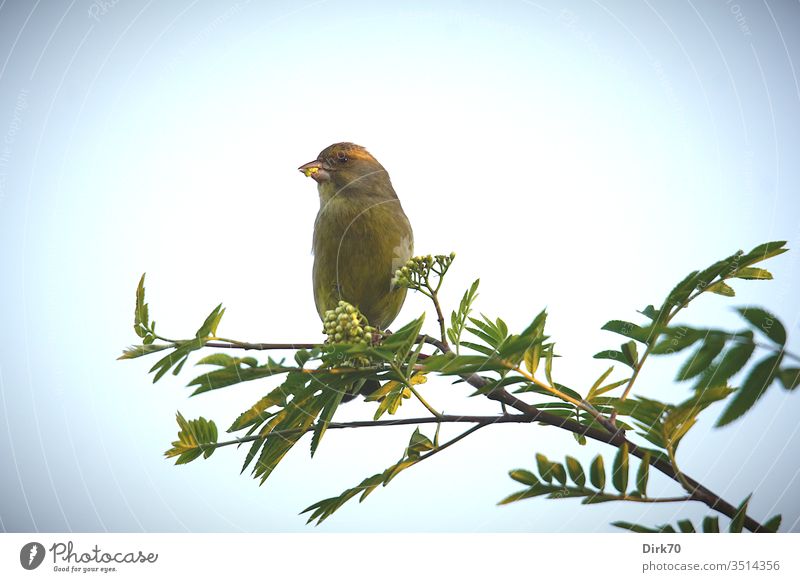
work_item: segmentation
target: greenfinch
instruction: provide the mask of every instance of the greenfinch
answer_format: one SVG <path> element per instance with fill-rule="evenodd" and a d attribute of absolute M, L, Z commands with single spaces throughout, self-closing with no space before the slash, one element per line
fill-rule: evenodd
<path fill-rule="evenodd" d="M 317 311 L 323 320 L 326 311 L 336 308 L 339 301 L 343 300 L 358 308 L 373 327 L 384 331 L 397 316 L 405 300 L 406 289 L 393 286 L 394 273 L 413 256 L 413 232 L 386 170 L 364 147 L 347 142 L 334 144 L 324 149 L 315 160 L 300 167 L 300 171 L 317 182 L 320 204 L 313 231 L 313 290 Z M 368 393 L 366 385 L 361 393 Z"/>

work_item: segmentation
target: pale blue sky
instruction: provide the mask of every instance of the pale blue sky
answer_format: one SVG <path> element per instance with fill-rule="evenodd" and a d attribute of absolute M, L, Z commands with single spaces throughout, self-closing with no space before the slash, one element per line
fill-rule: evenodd
<path fill-rule="evenodd" d="M 354 141 L 368 147 L 389 171 L 414 230 L 419 253 L 458 252 L 444 299 L 450 309 L 476 275 L 483 278 L 479 309 L 521 328 L 545 305 L 561 353 L 556 380 L 583 388 L 605 369 L 591 354 L 617 345 L 617 337 L 598 329 L 607 319 L 631 319 L 692 269 L 768 240 L 785 239 L 800 248 L 800 91 L 798 76 L 800 8 L 796 2 L 412 2 L 380 7 L 368 2 L 140 2 L 51 4 L 6 1 L 0 9 L 0 299 L 5 327 L 0 346 L 0 528 L 11 531 L 303 531 L 299 510 L 387 467 L 399 457 L 412 429 L 330 432 L 312 462 L 303 440 L 263 488 L 238 472 L 245 451 L 220 450 L 208 461 L 177 468 L 161 457 L 176 433 L 173 413 L 214 418 L 222 428 L 263 394 L 270 382 L 245 385 L 188 400 L 190 370 L 152 385 L 146 373 L 152 362 L 116 362 L 121 348 L 135 341 L 131 321 L 135 284 L 146 270 L 151 311 L 166 334 L 190 334 L 218 301 L 228 308 L 219 333 L 252 341 L 315 341 L 321 337 L 310 286 L 312 224 L 318 203 L 314 186 L 295 170 L 333 141 Z M 516 489 L 506 471 L 534 465 L 534 453 L 590 459 L 601 447 L 578 448 L 569 434 L 541 427 L 502 426 L 486 430 L 396 479 L 361 505 L 348 506 L 318 529 L 325 531 L 607 531 L 613 519 L 658 523 L 706 513 L 703 506 L 579 506 L 576 502 L 535 500 L 497 509 L 495 502 Z M 736 504 L 753 490 L 752 510 L 759 519 L 783 511 L 785 528 L 799 529 L 797 398 L 775 387 L 746 419 L 723 430 L 709 429 L 720 408 L 712 408 L 682 447 L 682 468 Z M 773 309 L 794 336 L 800 314 L 800 255 L 794 250 L 771 263 L 776 281 L 738 284 L 736 299 L 706 298 L 685 315 L 694 324 L 739 326 L 730 306 L 757 304 Z M 637 385 L 645 394 L 678 401 L 689 389 L 671 384 L 678 361 L 654 360 Z M 450 413 L 495 411 L 441 381 L 427 389 L 431 400 Z M 371 417 L 373 407 L 355 402 L 342 409 L 341 419 Z M 419 298 L 409 298 L 400 319 L 408 320 L 425 308 Z M 653 478 L 653 487 L 675 494 L 670 482 Z"/>

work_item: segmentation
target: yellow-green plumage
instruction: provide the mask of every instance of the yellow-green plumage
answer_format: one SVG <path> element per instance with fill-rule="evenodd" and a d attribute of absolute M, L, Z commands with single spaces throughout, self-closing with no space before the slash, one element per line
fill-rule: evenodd
<path fill-rule="evenodd" d="M 327 310 L 335 308 L 340 299 L 357 306 L 374 328 L 385 329 L 396 318 L 404 302 L 406 290 L 392 288 L 393 273 L 413 255 L 413 232 L 385 169 L 363 147 L 348 143 L 338 143 L 323 150 L 315 161 L 300 168 L 317 181 L 320 198 L 320 209 L 316 217 L 313 240 L 314 265 L 313 270 L 314 299 L 321 318 Z"/>

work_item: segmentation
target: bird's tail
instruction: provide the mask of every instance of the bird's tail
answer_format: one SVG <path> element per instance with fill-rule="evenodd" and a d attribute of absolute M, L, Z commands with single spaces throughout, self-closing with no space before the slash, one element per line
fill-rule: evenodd
<path fill-rule="evenodd" d="M 365 396 L 371 394 L 380 388 L 381 384 L 378 380 L 370 379 L 365 381 L 365 382 L 361 388 L 357 393 L 351 394 L 346 394 L 342 399 L 342 403 L 348 402 L 354 399 L 359 395 L 363 395 Z"/>

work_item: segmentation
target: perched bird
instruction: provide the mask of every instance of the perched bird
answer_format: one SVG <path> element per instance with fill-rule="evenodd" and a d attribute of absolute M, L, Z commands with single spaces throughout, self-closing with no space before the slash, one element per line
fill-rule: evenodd
<path fill-rule="evenodd" d="M 413 253 L 413 231 L 385 169 L 364 147 L 349 143 L 336 143 L 324 149 L 314 161 L 301 166 L 299 170 L 316 181 L 320 199 L 320 208 L 315 221 L 313 237 L 313 283 L 315 304 L 321 318 L 343 300 L 357 307 L 373 327 L 385 330 L 398 315 L 406 296 L 406 288 L 393 288 L 392 279 L 396 270 L 404 265 Z"/>
<path fill-rule="evenodd" d="M 413 232 L 385 169 L 365 148 L 351 143 L 338 143 L 325 148 L 315 160 L 300 167 L 300 171 L 316 180 L 320 199 L 320 208 L 316 218 L 313 237 L 313 282 L 315 303 L 321 318 L 327 310 L 335 308 L 339 300 L 347 301 L 357 307 L 373 327 L 384 329 L 395 319 L 404 302 L 406 290 L 392 288 L 393 273 L 413 255 Z"/>

